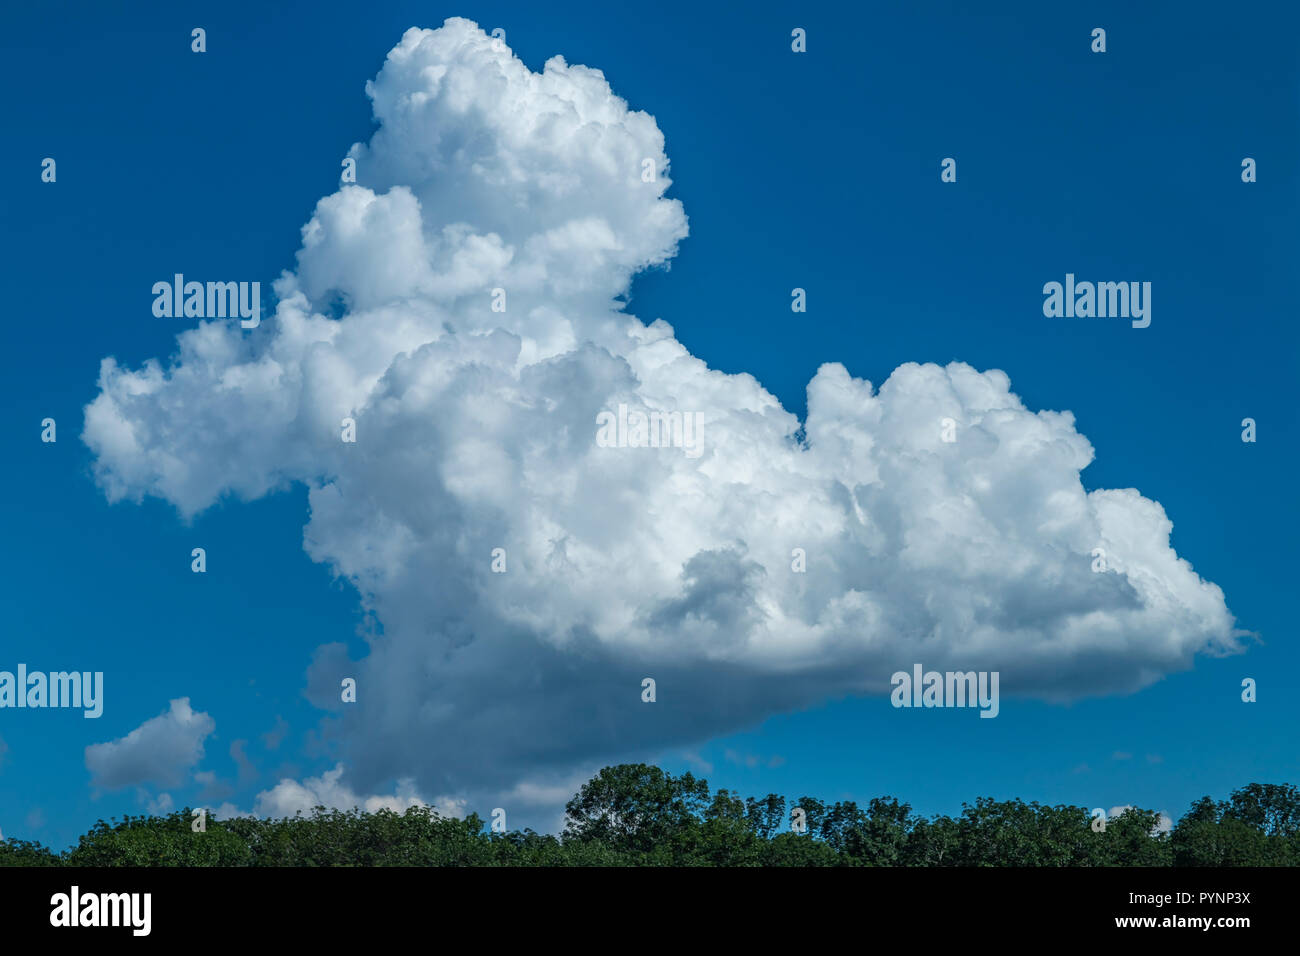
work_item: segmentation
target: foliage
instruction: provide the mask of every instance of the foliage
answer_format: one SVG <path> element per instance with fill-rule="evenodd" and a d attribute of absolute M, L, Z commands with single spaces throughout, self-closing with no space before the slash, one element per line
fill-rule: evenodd
<path fill-rule="evenodd" d="M 559 836 L 531 831 L 489 832 L 476 814 L 460 819 L 440 816 L 432 807 L 413 807 L 404 812 L 316 809 L 290 818 L 208 817 L 203 833 L 192 830 L 193 810 L 186 808 L 164 816 L 127 816 L 119 821 L 99 821 L 71 849 L 59 854 L 37 843 L 12 839 L 0 842 L 0 866 L 914 866 L 1285 866 L 1300 863 L 1300 790 L 1290 785 L 1249 784 L 1219 803 L 1207 797 L 1196 800 L 1170 833 L 1153 810 L 1130 809 L 1096 832 L 1085 807 L 978 799 L 955 817 L 915 815 L 910 806 L 891 797 L 873 798 L 863 808 L 851 800 L 828 804 L 812 796 L 745 798 L 724 789 L 711 794 L 707 781 L 687 773 L 678 777 L 645 763 L 604 767 L 566 804 L 567 824 Z M 793 809 L 802 809 L 806 830 L 794 833 L 790 822 Z"/>

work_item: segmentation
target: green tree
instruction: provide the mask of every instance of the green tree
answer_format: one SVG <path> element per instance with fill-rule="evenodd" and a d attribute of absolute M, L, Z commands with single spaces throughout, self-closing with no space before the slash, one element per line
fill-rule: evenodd
<path fill-rule="evenodd" d="M 869 802 L 867 814 L 863 814 L 853 803 L 837 804 L 833 817 L 842 819 L 844 823 L 839 835 L 833 834 L 828 838 L 831 843 L 861 865 L 890 866 L 902 864 L 913 821 L 910 817 L 910 806 L 893 798 L 874 798 Z"/>
<path fill-rule="evenodd" d="M 1160 831 L 1160 815 L 1157 811 L 1129 808 L 1118 816 L 1109 820 L 1104 831 L 1097 834 L 1098 864 L 1113 866 L 1169 866 L 1173 859 L 1173 850 L 1169 834 Z"/>
<path fill-rule="evenodd" d="M 244 866 L 251 862 L 252 856 L 245 841 L 213 819 L 207 819 L 206 832 L 194 832 L 191 827 L 192 811 L 186 808 L 164 816 L 125 816 L 122 820 L 109 822 L 100 819 L 89 832 L 80 837 L 78 845 L 67 854 L 67 864 L 75 866 L 111 867 L 118 866 Z"/>
<path fill-rule="evenodd" d="M 798 834 L 791 832 L 784 832 L 765 842 L 762 857 L 762 866 L 832 866 L 843 865 L 846 861 L 825 842 L 814 837 L 810 833 Z"/>
<path fill-rule="evenodd" d="M 566 827 L 560 837 L 527 830 L 488 834 L 480 817 L 445 818 L 429 807 L 413 807 L 402 812 L 327 809 L 276 819 L 208 817 L 205 832 L 193 832 L 189 808 L 162 816 L 129 816 L 109 822 L 101 820 L 68 851 L 60 855 L 37 843 L 10 839 L 0 843 L 0 866 L 656 866 L 1168 866 L 1282 866 L 1300 863 L 1300 792 L 1292 785 L 1248 784 L 1218 803 L 1206 796 L 1194 802 L 1170 834 L 1162 831 L 1157 812 L 1133 808 L 1110 820 L 1103 832 L 1093 831 L 1087 808 L 979 798 L 957 817 L 915 818 L 909 805 L 891 797 L 872 798 L 865 810 L 852 801 L 827 802 L 804 795 L 793 804 L 803 810 L 807 832 L 791 832 L 787 800 L 777 795 L 745 799 L 725 788 L 712 795 L 707 782 L 688 773 L 678 777 L 645 763 L 602 768 L 568 803 Z"/>
<path fill-rule="evenodd" d="M 1172 836 L 1173 861 L 1176 866 L 1257 866 L 1270 865 L 1268 839 L 1260 829 L 1235 819 L 1225 819 L 1217 822 L 1203 820 L 1181 821 Z"/>
<path fill-rule="evenodd" d="M 911 827 L 904 845 L 901 861 L 902 865 L 920 867 L 960 865 L 961 849 L 958 823 L 951 818 L 941 815 L 933 818 L 916 820 Z"/>
<path fill-rule="evenodd" d="M 60 856 L 38 842 L 20 840 L 13 838 L 0 841 L 0 867 L 34 866 L 38 867 L 57 866 L 63 862 Z"/>
<path fill-rule="evenodd" d="M 1223 809 L 1223 817 L 1234 819 L 1258 828 L 1268 837 L 1289 837 L 1300 834 L 1300 790 L 1289 784 L 1280 785 L 1252 783 L 1233 792 Z"/>
<path fill-rule="evenodd" d="M 689 772 L 677 778 L 656 767 L 644 764 L 624 764 L 602 769 L 566 806 L 565 841 L 599 841 L 617 852 L 643 855 L 645 862 L 666 863 L 698 844 L 698 831 L 709 793 L 707 781 L 695 779 Z"/>
<path fill-rule="evenodd" d="M 757 835 L 763 839 L 770 839 L 781 831 L 786 822 L 785 798 L 774 794 L 769 794 L 760 800 L 752 797 L 746 799 L 746 814 L 751 827 Z"/>

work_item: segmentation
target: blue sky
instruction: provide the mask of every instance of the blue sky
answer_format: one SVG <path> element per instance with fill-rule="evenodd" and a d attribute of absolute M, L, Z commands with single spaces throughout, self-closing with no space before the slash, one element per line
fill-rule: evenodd
<path fill-rule="evenodd" d="M 271 280 L 293 261 L 316 202 L 338 188 L 338 159 L 375 129 L 364 87 L 408 26 L 437 27 L 450 15 L 505 29 L 508 45 L 535 72 L 553 54 L 603 70 L 614 92 L 657 121 L 691 231 L 670 265 L 635 278 L 628 310 L 646 321 L 663 316 L 692 353 L 723 372 L 748 372 L 801 418 L 809 379 L 828 361 L 878 385 L 906 361 L 1002 369 L 1029 409 L 1070 410 L 1097 453 L 1082 475 L 1085 488 L 1136 488 L 1172 517 L 1174 550 L 1223 590 L 1238 626 L 1260 636 L 1242 656 L 1206 658 L 1139 691 L 1058 704 L 1005 699 L 997 721 L 962 710 L 894 711 L 886 697 L 832 697 L 726 735 L 661 749 L 660 762 L 743 792 L 858 798 L 894 794 L 925 812 L 954 812 L 978 794 L 1100 806 L 1134 803 L 1180 815 L 1194 798 L 1251 782 L 1295 782 L 1299 656 L 1289 612 L 1296 540 L 1294 379 L 1300 76 L 1296 11 L 1281 3 L 1242 14 L 1202 4 L 1023 4 L 977 14 L 963 4 L 749 5 L 743 14 L 696 5 L 322 4 L 279 10 L 260 4 L 45 4 L 6 8 L 0 23 L 0 68 L 8 94 L 0 203 L 8 332 L 1 378 L 11 454 L 0 476 L 5 619 L 0 665 L 105 671 L 106 713 L 94 722 L 75 712 L 0 710 L 0 831 L 62 847 L 99 817 L 143 810 L 141 790 L 96 791 L 83 748 L 123 736 L 183 696 L 217 723 L 198 768 L 233 782 L 226 798 L 243 807 L 282 778 L 318 776 L 337 761 L 302 690 L 314 649 L 338 641 L 361 658 L 363 614 L 355 591 L 302 549 L 308 497 L 300 485 L 248 502 L 226 499 L 187 522 L 165 501 L 107 503 L 79 433 L 105 355 L 130 367 L 171 354 L 182 323 L 149 314 L 151 283 L 174 273 Z M 1153 324 L 1044 318 L 1041 286 L 1070 272 L 1096 280 L 1150 280 Z M 189 550 L 201 544 L 210 554 L 206 577 L 189 573 Z M 791 315 L 790 288 L 808 289 L 808 314 Z M 167 787 L 178 805 L 199 800 L 200 786 Z M 939 161 L 957 158 L 958 182 L 940 184 Z M 190 53 L 191 27 L 207 29 L 208 53 Z M 1241 678 L 1259 680 L 1258 703 L 1240 702 Z M 39 422 L 56 418 L 59 442 L 41 444 Z M 808 30 L 808 53 L 790 53 L 793 27 Z M 1242 157 L 1258 161 L 1258 183 L 1240 181 Z M 57 158 L 57 183 L 39 181 L 44 156 Z M 1090 31 L 1107 29 L 1107 53 L 1090 52 Z M 252 767 L 241 773 L 229 747 L 240 739 Z M 1240 441 L 1242 418 L 1257 419 L 1258 442 Z M 262 739 L 280 717 L 290 728 L 282 743 Z M 547 825 L 541 811 L 511 822 Z"/>

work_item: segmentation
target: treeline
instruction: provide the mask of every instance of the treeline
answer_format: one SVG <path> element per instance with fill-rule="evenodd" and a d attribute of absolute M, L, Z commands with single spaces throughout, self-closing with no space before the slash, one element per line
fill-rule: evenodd
<path fill-rule="evenodd" d="M 279 819 L 207 818 L 205 832 L 194 833 L 189 808 L 163 816 L 131 816 L 97 824 L 70 849 L 59 854 L 37 843 L 12 839 L 0 843 L 0 866 L 809 866 L 1267 866 L 1300 864 L 1300 792 L 1292 785 L 1249 784 L 1220 803 L 1204 796 L 1170 829 L 1161 830 L 1157 812 L 1131 808 L 1097 831 L 1087 808 L 979 798 L 955 817 L 914 815 L 909 805 L 892 798 L 875 798 L 863 807 L 849 800 L 829 804 L 812 797 L 744 799 L 724 789 L 711 794 L 707 782 L 688 773 L 677 777 L 649 764 L 627 764 L 602 769 L 566 805 L 567 823 L 561 836 L 544 835 L 528 830 L 493 834 L 476 813 L 463 819 L 443 817 L 428 808 L 372 812 L 315 809 L 311 814 Z M 792 817 L 804 821 L 803 832 L 792 832 Z"/>

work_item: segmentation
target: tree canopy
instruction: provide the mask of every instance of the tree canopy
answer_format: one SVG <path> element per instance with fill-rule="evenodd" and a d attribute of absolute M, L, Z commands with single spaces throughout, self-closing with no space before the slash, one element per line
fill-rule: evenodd
<path fill-rule="evenodd" d="M 14 839 L 0 841 L 0 866 L 760 866 L 1278 866 L 1300 864 L 1300 793 L 1294 785 L 1248 784 L 1218 803 L 1207 796 L 1196 801 L 1172 829 L 1162 828 L 1156 811 L 1133 808 L 1112 819 L 1099 831 L 1085 807 L 978 798 L 955 817 L 914 815 L 911 806 L 892 797 L 873 798 L 863 808 L 853 801 L 826 802 L 811 796 L 744 798 L 725 789 L 711 792 L 707 781 L 688 772 L 679 777 L 648 764 L 624 764 L 601 769 L 566 805 L 566 826 L 558 836 L 526 830 L 493 833 L 478 815 L 445 818 L 429 807 L 371 812 L 320 808 L 288 818 L 208 817 L 203 832 L 193 831 L 191 807 L 161 816 L 133 816 L 98 822 L 69 849 L 58 853 L 38 843 Z"/>

